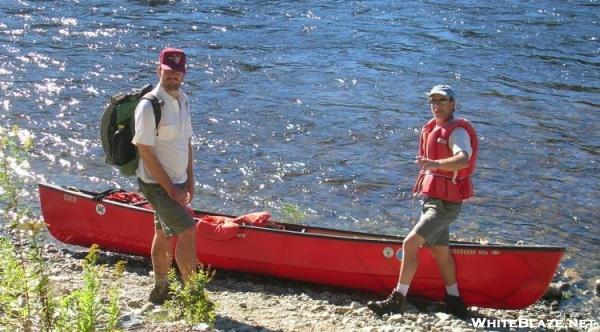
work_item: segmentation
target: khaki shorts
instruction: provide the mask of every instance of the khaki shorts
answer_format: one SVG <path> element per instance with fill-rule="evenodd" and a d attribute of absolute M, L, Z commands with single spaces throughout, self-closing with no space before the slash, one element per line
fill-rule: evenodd
<path fill-rule="evenodd" d="M 449 246 L 449 225 L 455 221 L 456 221 L 461 209 L 462 203 L 454 203 L 433 198 L 425 197 L 422 203 L 422 211 L 420 219 L 413 229 L 413 231 L 422 236 L 429 246 Z"/>
<path fill-rule="evenodd" d="M 145 183 L 138 177 L 138 182 L 140 190 L 153 207 L 155 212 L 154 217 L 155 229 L 161 230 L 168 236 L 180 234 L 191 227 L 195 226 L 195 221 L 186 208 L 171 198 L 163 188 L 159 184 Z M 175 185 L 183 190 L 187 184 L 177 184 Z"/>

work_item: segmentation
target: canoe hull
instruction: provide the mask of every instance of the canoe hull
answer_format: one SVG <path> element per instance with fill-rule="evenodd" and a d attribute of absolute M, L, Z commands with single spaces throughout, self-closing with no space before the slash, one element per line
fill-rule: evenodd
<path fill-rule="evenodd" d="M 240 226 L 237 236 L 229 240 L 213 240 L 197 236 L 197 256 L 202 263 L 215 268 L 255 273 L 328 285 L 388 293 L 397 283 L 400 261 L 402 238 L 384 235 L 377 235 L 282 223 L 287 230 L 246 226 Z M 451 249 L 455 262 L 461 295 L 467 304 L 482 307 L 513 309 L 524 308 L 538 300 L 543 295 L 558 266 L 565 248 L 557 247 L 485 245 L 472 243 L 452 242 Z M 83 246 L 95 244 L 106 250 L 144 256 L 149 256 L 154 231 L 152 210 L 147 206 L 137 207 L 108 200 L 94 201 L 89 193 L 46 184 L 39 184 L 42 212 L 50 233 L 58 240 L 65 243 Z M 436 263 L 428 248 L 419 251 L 419 268 L 410 289 L 410 293 L 433 300 L 442 300 L 445 293 L 445 288 Z M 206 212 L 196 211 L 196 217 L 204 216 Z"/>

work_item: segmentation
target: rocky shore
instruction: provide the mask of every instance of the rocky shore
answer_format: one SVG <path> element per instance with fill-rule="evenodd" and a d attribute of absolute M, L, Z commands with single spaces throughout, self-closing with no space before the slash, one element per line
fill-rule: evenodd
<path fill-rule="evenodd" d="M 173 322 L 158 321 L 154 318 L 163 308 L 147 302 L 147 295 L 152 286 L 151 267 L 148 259 L 102 252 L 99 263 L 111 265 L 122 259 L 127 262 L 125 272 L 121 323 L 124 330 L 139 331 L 236 331 L 242 332 L 267 331 L 471 331 L 579 331 L 600 332 L 600 321 L 594 315 L 600 302 L 592 289 L 589 305 L 576 311 L 560 309 L 557 300 L 543 300 L 523 310 L 499 310 L 471 308 L 471 318 L 462 320 L 444 312 L 443 305 L 414 299 L 410 301 L 407 312 L 401 315 L 386 315 L 379 317 L 371 313 L 366 306 L 367 301 L 380 297 L 374 294 L 321 286 L 267 277 L 218 270 L 207 289 L 210 297 L 217 305 L 217 319 L 213 330 L 204 325 L 188 326 L 183 321 Z M 68 291 L 81 283 L 81 260 L 85 255 L 84 249 L 51 244 L 45 246 L 51 269 L 52 279 L 60 287 L 59 291 Z M 567 286 L 563 283 L 554 285 L 556 292 L 566 291 Z"/>

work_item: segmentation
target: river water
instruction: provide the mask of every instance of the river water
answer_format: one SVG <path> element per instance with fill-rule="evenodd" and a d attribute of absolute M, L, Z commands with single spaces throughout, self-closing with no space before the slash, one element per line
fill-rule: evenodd
<path fill-rule="evenodd" d="M 431 117 L 424 93 L 434 84 L 449 83 L 457 90 L 458 114 L 474 122 L 481 144 L 475 183 L 477 197 L 467 204 L 453 230 L 455 238 L 478 238 L 492 242 L 560 245 L 569 248 L 561 265 L 575 282 L 574 297 L 565 306 L 589 305 L 592 301 L 591 286 L 600 273 L 600 164 L 600 44 L 599 37 L 600 5 L 598 1 L 323 1 L 94 1 L 90 0 L 28 1 L 2 0 L 0 4 L 0 124 L 4 127 L 17 125 L 35 135 L 35 148 L 30 158 L 31 174 L 24 177 L 32 194 L 37 180 L 101 191 L 114 185 L 135 190 L 135 179 L 123 177 L 104 163 L 99 137 L 99 118 L 110 95 L 157 81 L 154 71 L 159 51 L 166 46 L 183 48 L 189 56 L 185 88 L 193 103 L 194 153 L 197 192 L 194 207 L 235 214 L 267 209 L 280 221 L 303 215 L 306 223 L 322 226 L 404 235 L 418 216 L 418 202 L 410 197 L 417 169 L 414 162 L 420 126 Z M 33 195 L 28 198 L 36 210 L 37 198 Z"/>

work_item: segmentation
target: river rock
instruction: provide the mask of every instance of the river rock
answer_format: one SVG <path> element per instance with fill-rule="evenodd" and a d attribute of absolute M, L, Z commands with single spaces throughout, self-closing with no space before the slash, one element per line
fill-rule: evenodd
<path fill-rule="evenodd" d="M 139 308 L 143 306 L 146 303 L 145 300 L 139 299 L 132 299 L 128 301 L 127 300 L 127 305 L 131 308 Z"/>
<path fill-rule="evenodd" d="M 137 316 L 130 314 L 126 314 L 119 317 L 118 322 L 119 327 L 120 327 L 126 330 L 140 327 L 143 325 L 144 321 L 143 319 Z"/>
<path fill-rule="evenodd" d="M 70 277 L 67 275 L 51 275 L 53 276 L 49 276 L 48 279 L 53 282 L 60 284 L 61 283 L 66 283 L 70 281 Z"/>
<path fill-rule="evenodd" d="M 404 319 L 402 314 L 394 314 L 389 317 L 386 322 L 389 323 L 391 323 L 400 324 L 404 322 Z"/>
<path fill-rule="evenodd" d="M 147 313 L 153 310 L 154 308 L 154 304 L 147 302 L 140 309 L 142 313 Z"/>
<path fill-rule="evenodd" d="M 562 293 L 570 288 L 570 284 L 566 283 L 551 283 L 546 290 L 543 296 L 544 299 L 549 300 L 558 300 L 562 299 Z"/>
<path fill-rule="evenodd" d="M 596 296 L 600 296 L 600 279 L 596 279 L 595 286 L 595 292 Z"/>
<path fill-rule="evenodd" d="M 326 307 L 324 306 L 326 305 L 315 305 L 317 306 L 313 306 L 310 310 L 311 312 L 318 313 L 324 311 Z"/>
<path fill-rule="evenodd" d="M 395 327 L 393 326 L 386 325 L 382 326 L 379 330 L 379 331 L 384 332 L 390 332 L 395 331 Z"/>
<path fill-rule="evenodd" d="M 344 314 L 350 311 L 351 309 L 348 307 L 343 307 L 337 306 L 339 307 L 335 307 L 333 311 L 336 314 Z"/>
<path fill-rule="evenodd" d="M 441 312 L 437 312 L 439 313 L 435 313 L 435 315 L 439 320 L 440 322 L 444 322 L 450 319 L 451 319 L 451 315 Z"/>
<path fill-rule="evenodd" d="M 210 326 L 208 324 L 204 323 L 200 323 L 195 325 L 191 328 L 191 331 L 198 332 L 206 332 L 211 330 Z"/>
<path fill-rule="evenodd" d="M 367 315 L 371 313 L 370 309 L 366 307 L 361 307 L 359 308 L 354 310 L 354 313 L 357 315 Z"/>
<path fill-rule="evenodd" d="M 72 262 L 68 268 L 73 271 L 82 271 L 82 267 L 79 263 L 75 262 L 73 262 L 73 264 Z"/>
<path fill-rule="evenodd" d="M 573 268 L 568 268 L 564 270 L 563 274 L 570 282 L 575 283 L 581 281 L 581 275 L 578 271 Z"/>
<path fill-rule="evenodd" d="M 58 251 L 58 250 L 55 245 L 51 244 L 48 244 L 44 246 L 45 251 L 48 253 L 57 253 Z"/>

